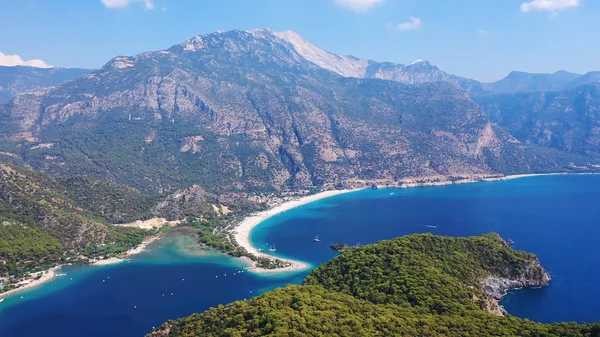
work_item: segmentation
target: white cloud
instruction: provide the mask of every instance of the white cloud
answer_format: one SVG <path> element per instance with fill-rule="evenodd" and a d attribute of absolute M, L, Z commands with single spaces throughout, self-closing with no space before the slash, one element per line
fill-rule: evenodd
<path fill-rule="evenodd" d="M 103 4 L 106 8 L 123 8 L 128 6 L 132 3 L 135 2 L 142 2 L 144 3 L 147 10 L 151 10 L 155 8 L 155 6 L 152 0 L 101 0 Z"/>
<path fill-rule="evenodd" d="M 541 11 L 545 11 L 556 12 L 572 7 L 577 7 L 581 4 L 581 0 L 534 0 L 532 1 L 523 3 L 520 7 L 522 12 L 529 12 L 537 10 Z"/>
<path fill-rule="evenodd" d="M 488 35 L 490 33 L 487 30 L 483 29 L 477 29 L 476 32 L 478 36 L 483 37 Z"/>
<path fill-rule="evenodd" d="M 346 7 L 356 12 L 365 12 L 367 11 L 377 4 L 382 3 L 386 0 L 335 0 L 335 3 L 342 6 Z"/>
<path fill-rule="evenodd" d="M 397 24 L 395 28 L 398 30 L 406 31 L 407 30 L 417 30 L 421 28 L 422 26 L 422 22 L 420 18 L 411 17 L 409 21 Z"/>
<path fill-rule="evenodd" d="M 1 52 L 0 53 L 0 66 L 28 66 L 40 68 L 53 68 L 49 65 L 44 62 L 44 61 L 37 59 L 30 60 L 26 61 L 22 59 L 19 55 L 7 55 Z"/>

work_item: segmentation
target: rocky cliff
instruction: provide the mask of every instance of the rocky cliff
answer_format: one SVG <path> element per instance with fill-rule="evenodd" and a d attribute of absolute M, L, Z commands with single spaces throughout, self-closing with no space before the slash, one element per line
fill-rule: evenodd
<path fill-rule="evenodd" d="M 526 265 L 518 275 L 509 277 L 497 275 L 491 275 L 484 279 L 482 283 L 482 291 L 494 300 L 488 302 L 487 307 L 490 312 L 497 315 L 507 315 L 506 310 L 499 305 L 499 301 L 510 291 L 526 288 L 542 288 L 548 286 L 551 280 L 551 276 L 541 265 L 536 257 L 532 257 L 526 261 Z"/>

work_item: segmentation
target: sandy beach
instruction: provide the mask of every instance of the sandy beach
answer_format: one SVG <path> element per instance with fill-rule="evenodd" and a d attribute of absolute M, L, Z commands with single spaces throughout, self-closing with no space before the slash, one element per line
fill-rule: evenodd
<path fill-rule="evenodd" d="M 38 279 L 31 280 L 30 282 L 26 281 L 20 283 L 20 287 L 0 294 L 0 298 L 3 298 L 25 290 L 38 286 L 49 281 L 55 277 L 57 273 L 61 268 L 61 266 L 57 266 L 45 271 L 39 272 L 44 274 Z"/>
<path fill-rule="evenodd" d="M 58 272 L 63 266 L 57 266 L 42 272 L 42 278 L 21 282 L 19 288 L 8 291 L 0 294 L 0 299 L 28 289 L 33 288 L 49 281 L 58 275 Z M 127 260 L 126 258 L 143 252 L 149 244 L 156 240 L 161 236 L 153 236 L 145 240 L 138 246 L 124 253 L 122 258 L 112 258 L 94 261 L 91 265 L 98 266 L 120 263 Z"/>
<path fill-rule="evenodd" d="M 243 259 L 252 266 L 251 271 L 263 273 L 268 272 L 279 272 L 303 270 L 310 267 L 305 263 L 288 259 L 279 258 L 258 250 L 250 243 L 249 236 L 252 229 L 260 223 L 273 216 L 308 203 L 325 198 L 341 194 L 357 191 L 361 189 L 350 189 L 346 190 L 331 190 L 285 202 L 271 209 L 246 217 L 234 230 L 233 235 L 239 246 L 244 247 L 247 251 L 255 256 L 281 260 L 290 264 L 289 267 L 273 270 L 256 267 L 252 261 L 248 259 Z M 444 181 L 432 181 L 420 182 L 409 180 L 404 180 L 402 186 L 382 186 L 380 187 L 401 188 L 408 188 L 471 183 L 486 181 L 500 181 L 531 177 L 555 175 L 564 175 L 570 173 L 546 173 L 544 174 L 524 174 L 504 176 L 500 175 L 494 176 L 483 176 L 470 179 L 466 179 L 455 181 L 446 180 Z"/>
<path fill-rule="evenodd" d="M 263 273 L 268 272 L 276 272 L 297 271 L 309 268 L 308 264 L 298 261 L 280 258 L 259 251 L 250 243 L 249 234 L 253 228 L 263 221 L 273 216 L 303 205 L 312 202 L 337 195 L 353 192 L 358 190 L 331 190 L 285 202 L 271 209 L 257 213 L 246 218 L 235 228 L 234 237 L 239 246 L 243 247 L 250 253 L 258 257 L 263 257 L 273 259 L 278 259 L 291 265 L 287 267 L 273 270 L 261 268 L 254 266 L 249 269 L 250 271 Z"/>
<path fill-rule="evenodd" d="M 114 257 L 112 258 L 100 260 L 95 261 L 90 264 L 97 266 L 105 265 L 109 265 L 123 262 L 127 260 L 127 258 L 141 253 L 145 251 L 146 247 L 151 243 L 155 241 L 161 237 L 159 236 L 154 236 L 146 239 L 138 246 L 124 253 L 122 258 L 118 258 Z"/>

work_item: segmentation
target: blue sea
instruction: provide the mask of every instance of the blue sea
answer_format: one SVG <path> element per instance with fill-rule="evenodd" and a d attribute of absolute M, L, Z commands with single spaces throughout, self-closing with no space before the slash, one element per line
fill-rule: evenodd
<path fill-rule="evenodd" d="M 544 176 L 504 181 L 422 188 L 365 190 L 321 200 L 289 211 L 269 219 L 258 226 L 251 232 L 251 240 L 256 247 L 277 246 L 276 255 L 303 261 L 317 266 L 335 257 L 336 253 L 329 248 L 331 243 L 366 244 L 414 233 L 430 233 L 454 236 L 467 236 L 495 232 L 515 241 L 515 248 L 536 253 L 553 278 L 551 285 L 543 289 L 514 291 L 501 302 L 511 314 L 542 322 L 571 321 L 600 321 L 600 254 L 596 251 L 600 233 L 600 176 Z M 39 287 L 8 298 L 0 306 L 0 337 L 142 336 L 163 322 L 237 300 L 247 299 L 288 283 L 300 283 L 307 272 L 257 275 L 241 271 L 244 266 L 239 260 L 208 252 L 197 247 L 191 238 L 174 233 L 152 244 L 147 252 L 138 256 L 129 263 L 98 267 L 68 266 L 61 272 L 68 274 Z M 313 243 L 314 235 L 319 235 L 321 243 Z"/>

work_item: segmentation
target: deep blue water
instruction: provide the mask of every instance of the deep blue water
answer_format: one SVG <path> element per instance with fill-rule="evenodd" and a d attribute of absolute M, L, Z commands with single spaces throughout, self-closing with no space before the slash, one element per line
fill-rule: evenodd
<path fill-rule="evenodd" d="M 330 198 L 303 206 L 267 220 L 252 232 L 251 240 L 257 246 L 276 244 L 278 255 L 304 261 L 316 266 L 337 255 L 328 246 L 334 242 L 367 244 L 408 234 L 428 232 L 454 236 L 476 235 L 493 231 L 516 241 L 515 248 L 534 252 L 553 276 L 553 283 L 546 289 L 517 291 L 502 302 L 511 314 L 543 322 L 564 321 L 600 321 L 600 287 L 597 282 L 600 277 L 600 256 L 596 250 L 600 234 L 600 176 L 551 176 L 507 181 L 427 188 L 370 190 Z M 65 267 L 66 276 L 30 291 L 9 298 L 0 305 L 0 337 L 55 336 L 142 336 L 152 328 L 169 319 L 185 316 L 221 304 L 250 297 L 287 283 L 298 283 L 306 273 L 286 274 L 275 277 L 236 272 L 244 266 L 236 259 L 184 248 L 192 243 L 189 238 L 171 236 L 152 245 L 150 251 L 139 256 L 131 263 L 102 267 Z M 318 234 L 323 242 L 316 244 L 311 239 Z"/>
<path fill-rule="evenodd" d="M 366 244 L 414 233 L 429 233 L 453 236 L 466 236 L 497 232 L 507 239 L 515 240 L 514 248 L 535 253 L 554 279 L 546 289 L 517 291 L 506 297 L 502 303 L 510 314 L 542 322 L 571 321 L 600 321 L 600 176 L 563 176 L 533 177 L 506 181 L 398 190 L 398 189 L 367 190 L 318 201 L 276 216 L 264 222 L 250 234 L 253 245 L 275 244 L 280 256 L 298 259 L 316 266 L 334 257 L 335 253 L 329 247 L 331 243 Z M 316 245 L 312 240 L 318 234 L 322 242 Z"/>

